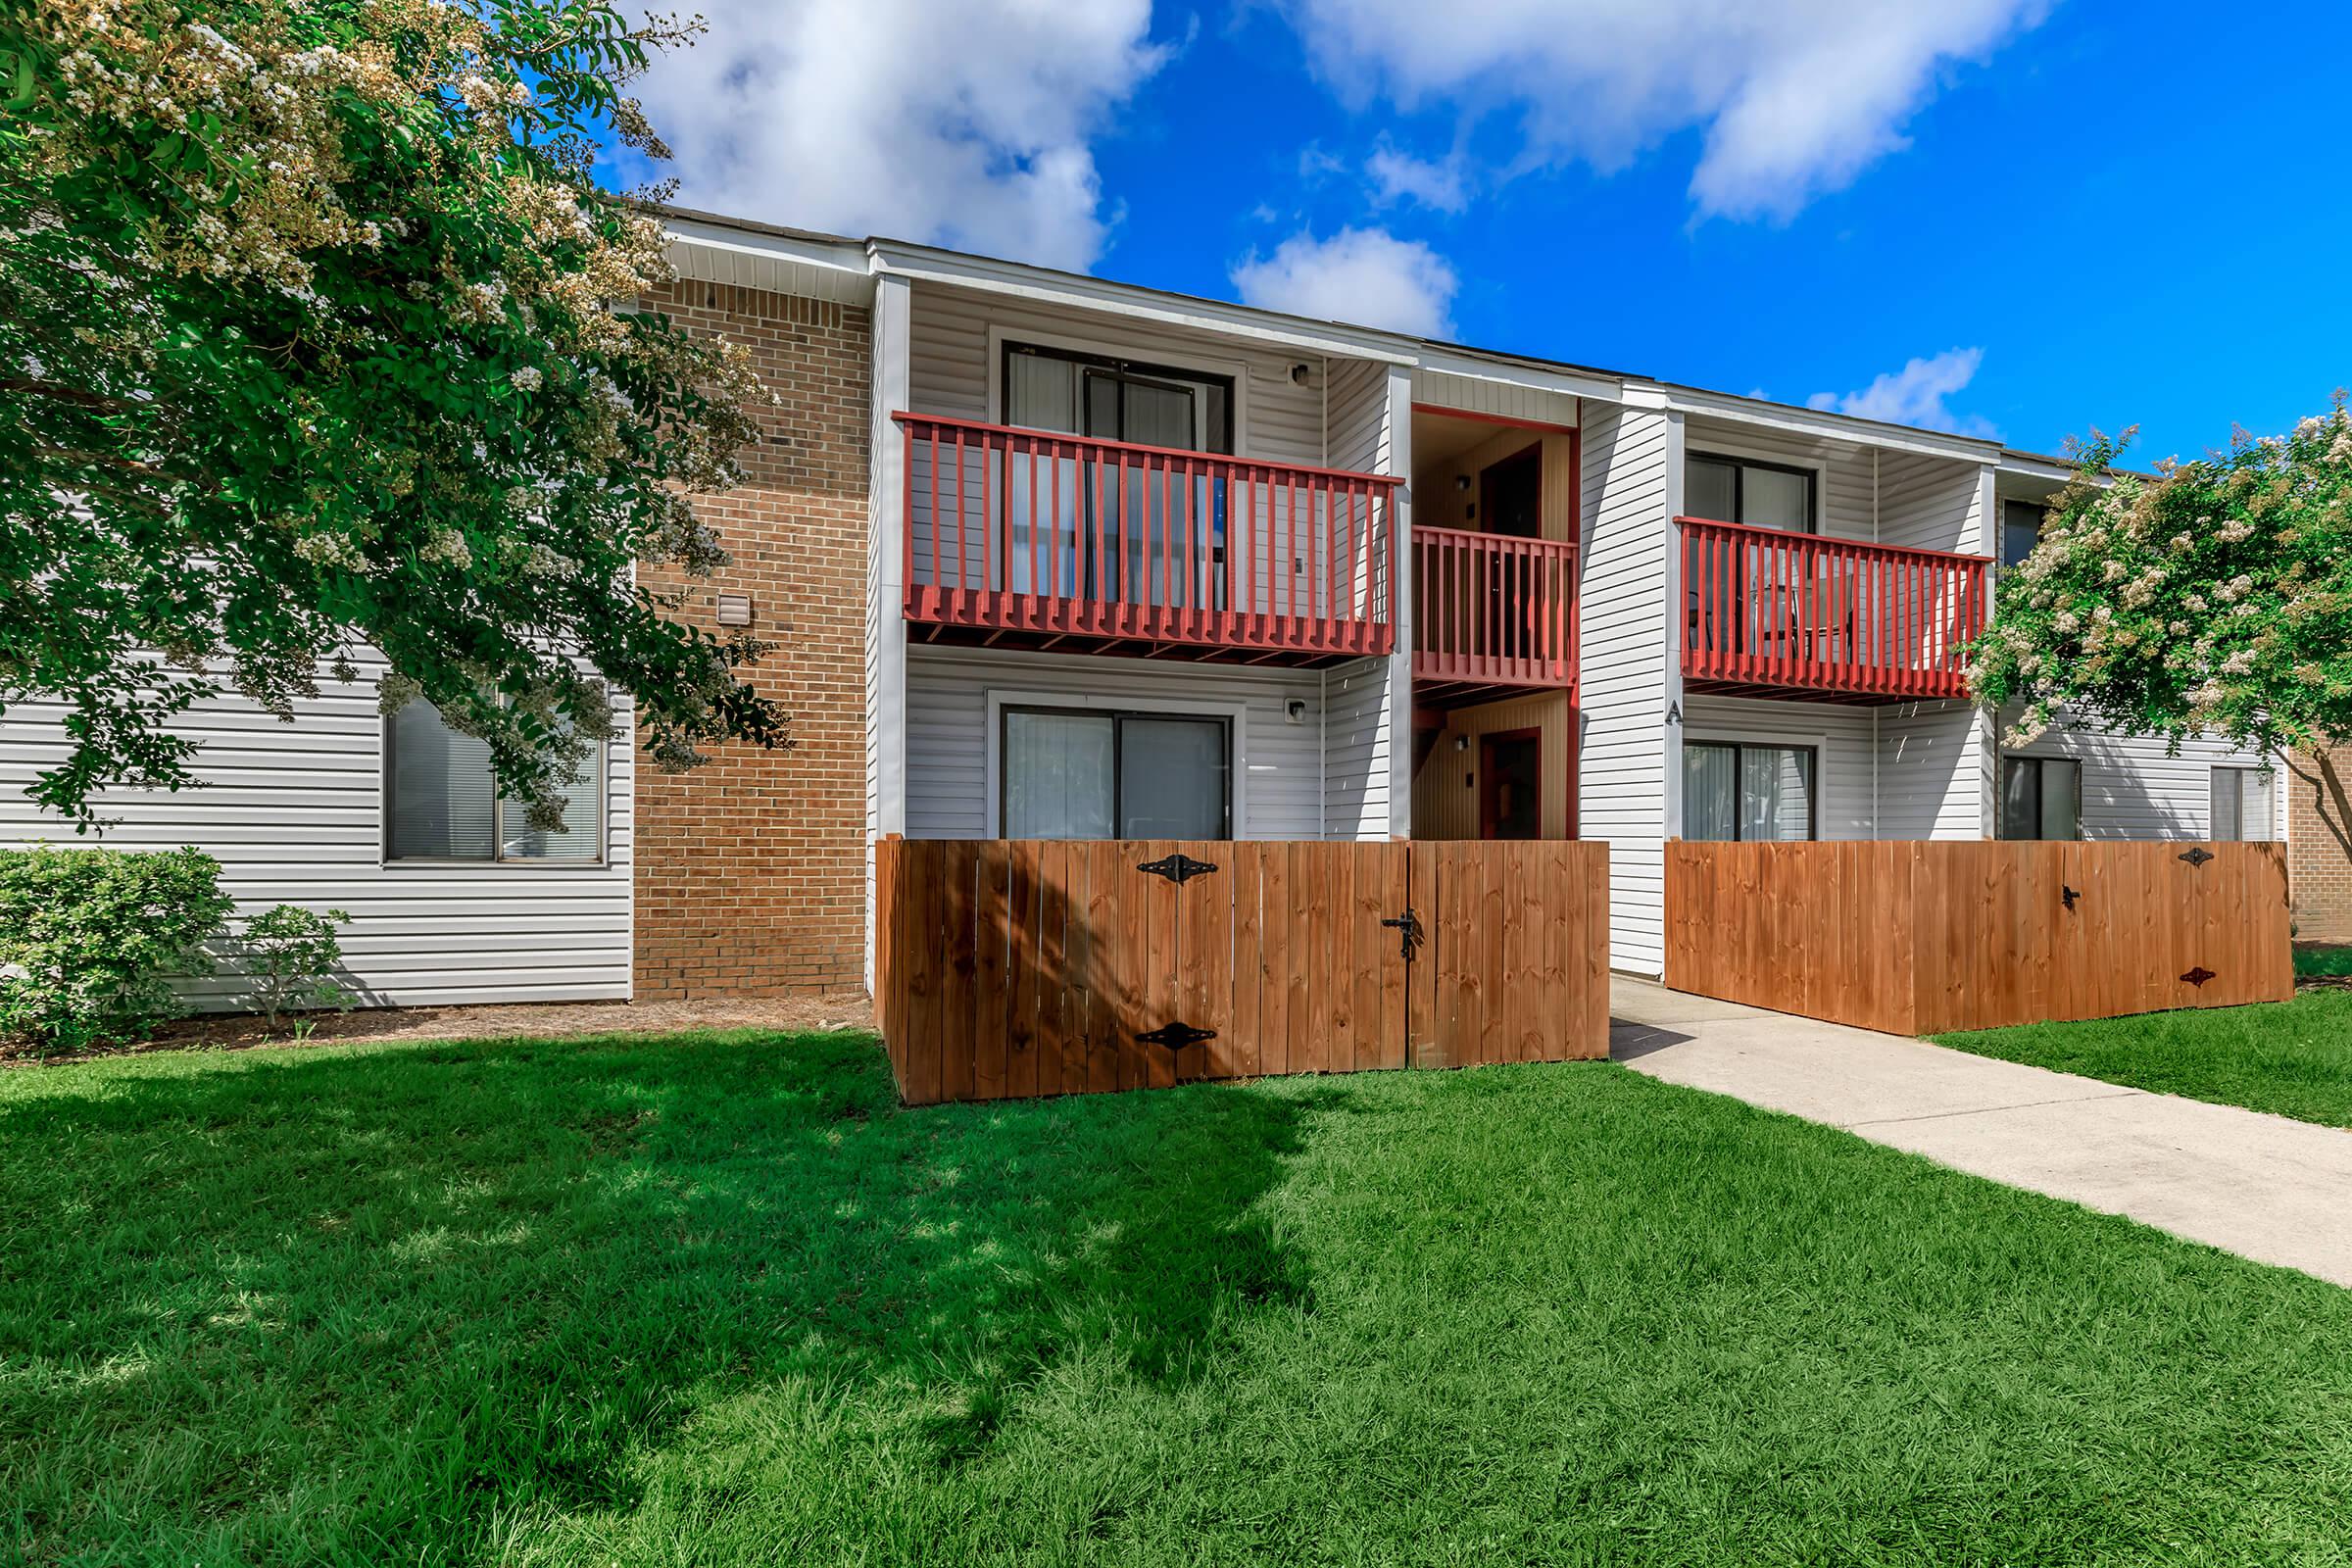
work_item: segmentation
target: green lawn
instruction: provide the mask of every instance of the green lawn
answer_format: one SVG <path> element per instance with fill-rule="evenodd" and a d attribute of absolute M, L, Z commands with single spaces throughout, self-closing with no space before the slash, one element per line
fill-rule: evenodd
<path fill-rule="evenodd" d="M 1941 1045 L 2156 1092 L 2257 1109 L 2333 1126 L 2352 1127 L 2352 989 L 2306 990 L 2287 1003 L 2207 1010 L 2188 1010 L 2073 1023 L 2052 1023 L 1938 1037 Z"/>
<path fill-rule="evenodd" d="M 423 1045 L 141 1057 L 0 1075 L 0 1524 L 29 1560 L 76 1563 L 2343 1563 L 2352 1557 L 2352 1293 L 1967 1177 L 1822 1129 L 1596 1064 L 1366 1076 L 900 1113 L 870 1041 L 738 1035 L 562 1044 Z"/>
<path fill-rule="evenodd" d="M 2298 948 L 2295 953 L 2295 967 L 2297 975 L 2303 977 L 2352 977 L 2352 946 L 2336 946 L 2326 948 Z"/>

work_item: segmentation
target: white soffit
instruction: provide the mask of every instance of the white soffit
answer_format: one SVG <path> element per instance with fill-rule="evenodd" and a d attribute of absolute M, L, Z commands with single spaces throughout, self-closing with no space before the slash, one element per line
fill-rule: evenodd
<path fill-rule="evenodd" d="M 663 221 L 671 236 L 669 258 L 684 279 L 724 284 L 849 305 L 870 304 L 874 286 L 862 245 L 727 226 L 668 215 Z"/>
<path fill-rule="evenodd" d="M 1242 306 L 896 241 L 871 241 L 874 270 L 930 282 L 1008 296 L 1045 305 L 1116 315 L 1178 329 L 1250 340 L 1314 355 L 1410 365 L 1418 355 L 1415 341 L 1374 329 L 1321 322 Z"/>
<path fill-rule="evenodd" d="M 1623 400 L 1625 383 L 1622 377 L 1565 368 L 1544 367 L 1499 358 L 1494 359 L 1433 345 L 1424 348 L 1415 374 L 1415 400 L 1477 412 L 1548 399 L 1555 412 L 1551 422 L 1576 423 L 1575 399 L 1590 399 L 1614 403 Z"/>
<path fill-rule="evenodd" d="M 1661 383 L 1666 406 L 1692 416 L 1808 438 L 1980 464 L 1996 460 L 2001 452 L 1997 442 L 1885 423 L 1831 412 L 1811 410 Z"/>

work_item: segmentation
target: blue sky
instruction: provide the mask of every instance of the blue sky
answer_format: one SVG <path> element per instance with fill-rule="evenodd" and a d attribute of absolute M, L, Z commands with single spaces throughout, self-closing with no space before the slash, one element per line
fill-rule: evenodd
<path fill-rule="evenodd" d="M 678 149 L 683 201 L 772 221 L 958 244 L 1173 289 L 1446 334 L 1473 344 L 1976 431 L 2043 452 L 2093 426 L 2141 425 L 2138 462 L 2223 444 L 2232 423 L 2280 430 L 2352 378 L 2352 201 L 2344 181 L 2343 61 L 2352 58 L 2352 6 L 2320 3 L 2240 8 L 2234 28 L 2186 4 L 1941 0 L 1932 7 L 1859 0 L 1308 0 L 1188 8 L 1116 0 L 1063 8 L 1028 0 L 726 0 L 709 5 L 710 38 L 647 82 L 648 107 Z"/>

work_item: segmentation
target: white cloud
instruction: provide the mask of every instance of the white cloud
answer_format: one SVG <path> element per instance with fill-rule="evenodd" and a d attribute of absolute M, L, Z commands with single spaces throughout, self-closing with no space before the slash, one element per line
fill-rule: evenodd
<path fill-rule="evenodd" d="M 1345 159 L 1323 148 L 1319 142 L 1310 142 L 1300 152 L 1298 164 L 1300 177 L 1310 182 L 1318 181 L 1347 172 L 1348 166 Z"/>
<path fill-rule="evenodd" d="M 1466 210 L 1469 195 L 1464 162 L 1458 153 L 1437 162 L 1420 159 L 1384 142 L 1366 162 L 1366 172 L 1373 181 L 1376 200 L 1385 207 L 1406 199 L 1450 215 Z"/>
<path fill-rule="evenodd" d="M 1807 400 L 1808 407 L 1889 422 L 1989 438 L 1998 437 L 1994 427 L 1980 416 L 1954 415 L 1945 400 L 1969 386 L 1983 360 L 1983 349 L 1956 348 L 1930 358 L 1913 358 L 1898 371 L 1880 374 L 1866 388 L 1842 394 L 1831 392 L 1816 393 Z"/>
<path fill-rule="evenodd" d="M 1436 337 L 1449 332 L 1449 307 L 1459 282 L 1453 268 L 1422 242 L 1398 239 L 1383 229 L 1347 227 L 1321 240 L 1306 231 L 1289 237 L 1268 257 L 1251 256 L 1232 269 L 1232 277 L 1245 303 L 1291 314 Z"/>
<path fill-rule="evenodd" d="M 1150 0 L 1093 0 L 1085 6 L 1046 6 L 1030 0 L 713 0 L 701 6 L 711 26 L 696 47 L 664 56 L 640 85 L 648 114 L 675 152 L 682 203 L 790 225 L 937 242 L 1071 269 L 1085 269 L 1100 256 L 1105 236 L 1102 190 L 1089 143 L 1164 58 L 1149 40 Z"/>
<path fill-rule="evenodd" d="M 1788 218 L 1820 193 L 1843 187 L 1874 160 L 1906 144 L 1902 127 L 1951 62 L 1983 58 L 2044 16 L 2052 0 L 1522 0 L 1433 7 L 1427 0 L 1288 0 L 1287 10 L 1323 73 L 1357 103 L 1384 94 L 1410 111 L 1432 100 L 1456 100 L 1473 109 L 1504 104 L 1524 113 L 1527 162 L 1540 165 L 1583 160 L 1607 172 L 1671 133 L 1694 126 L 1703 130 L 1703 151 L 1689 187 L 1701 215 Z"/>

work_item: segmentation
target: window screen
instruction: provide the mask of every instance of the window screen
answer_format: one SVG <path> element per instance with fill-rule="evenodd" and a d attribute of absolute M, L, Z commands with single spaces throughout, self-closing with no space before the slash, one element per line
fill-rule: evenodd
<path fill-rule="evenodd" d="M 1697 518 L 1808 533 L 1815 529 L 1815 474 L 1810 470 L 1709 455 L 1691 455 L 1686 466 L 1685 514 Z"/>
<path fill-rule="evenodd" d="M 418 697 L 406 705 L 386 723 L 386 859 L 504 861 L 596 861 L 603 856 L 604 787 L 599 747 L 567 789 L 562 830 L 533 828 L 527 821 L 524 804 L 496 792 L 486 741 L 452 730 L 429 703 Z"/>
<path fill-rule="evenodd" d="M 1009 708 L 1004 711 L 1001 756 L 1002 831 L 1009 838 L 1224 838 L 1231 835 L 1231 729 L 1223 718 Z"/>
<path fill-rule="evenodd" d="M 2270 841 L 2275 835 L 2274 774 L 2268 769 L 2227 766 L 2211 770 L 2211 836 L 2217 841 Z"/>

